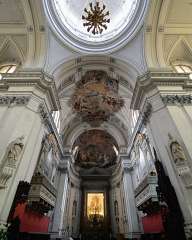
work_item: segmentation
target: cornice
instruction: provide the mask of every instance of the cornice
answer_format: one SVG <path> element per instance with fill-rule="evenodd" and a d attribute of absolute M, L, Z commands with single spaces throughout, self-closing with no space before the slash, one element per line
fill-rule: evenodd
<path fill-rule="evenodd" d="M 48 95 L 48 99 L 50 99 L 50 103 L 53 109 L 51 110 L 55 111 L 61 108 L 60 103 L 55 84 L 53 78 L 44 72 L 40 69 L 36 69 L 38 70 L 33 70 L 21 71 L 16 73 L 8 74 L 2 74 L 3 78 L 1 81 L 1 85 L 0 88 L 9 89 L 10 86 L 26 86 L 24 87 L 34 86 L 47 95 Z"/>
<path fill-rule="evenodd" d="M 176 73 L 168 71 L 152 70 L 147 72 L 143 75 L 138 77 L 136 85 L 134 91 L 131 103 L 131 108 L 134 109 L 139 109 L 143 99 L 146 94 L 150 91 L 157 88 L 159 86 L 182 86 L 184 90 L 184 88 L 191 88 L 192 86 L 192 81 L 189 77 L 189 74 L 183 73 Z"/>
<path fill-rule="evenodd" d="M 192 103 L 192 95 L 169 95 L 171 94 L 167 95 L 161 96 L 161 98 L 164 104 L 167 105 L 176 105 L 180 104 L 181 105 L 191 105 Z"/>
<path fill-rule="evenodd" d="M 30 99 L 30 96 L 14 96 L 8 95 L 10 96 L 0 96 L 0 105 L 12 106 L 13 105 L 27 105 Z"/>

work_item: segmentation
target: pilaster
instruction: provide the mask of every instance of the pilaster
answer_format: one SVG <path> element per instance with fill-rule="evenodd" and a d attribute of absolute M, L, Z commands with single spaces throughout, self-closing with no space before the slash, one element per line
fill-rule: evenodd
<path fill-rule="evenodd" d="M 122 181 L 123 183 L 124 201 L 125 207 L 124 205 L 126 217 L 125 218 L 126 227 L 125 230 L 124 237 L 128 239 L 132 239 L 139 238 L 141 233 L 137 215 L 137 211 L 135 202 L 135 198 L 133 186 L 131 173 L 132 169 L 132 167 L 130 164 L 130 162 L 126 156 L 121 156 L 121 161 L 123 172 L 123 177 Z"/>

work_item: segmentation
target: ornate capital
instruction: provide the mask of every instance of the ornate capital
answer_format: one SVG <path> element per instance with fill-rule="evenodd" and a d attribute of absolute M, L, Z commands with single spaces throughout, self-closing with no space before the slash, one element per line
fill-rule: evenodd
<path fill-rule="evenodd" d="M 30 96 L 0 96 L 0 105 L 9 105 L 7 106 L 14 105 L 25 105 L 29 102 L 30 98 Z"/>
<path fill-rule="evenodd" d="M 121 163 L 122 167 L 125 172 L 129 172 L 133 170 L 133 166 L 131 161 L 129 159 L 128 160 L 126 156 L 126 160 L 124 155 L 123 157 L 122 155 L 121 159 Z"/>
<path fill-rule="evenodd" d="M 192 95 L 164 95 L 166 96 L 161 96 L 161 98 L 164 104 L 167 105 L 173 105 L 177 104 L 184 105 L 191 105 L 192 103 Z"/>

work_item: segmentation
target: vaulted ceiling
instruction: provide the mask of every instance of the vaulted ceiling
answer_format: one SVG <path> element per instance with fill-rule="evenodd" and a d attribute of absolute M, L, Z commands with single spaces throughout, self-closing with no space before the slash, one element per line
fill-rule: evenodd
<path fill-rule="evenodd" d="M 147 62 L 149 67 L 166 67 L 176 62 L 186 62 L 191 63 L 192 57 L 192 17 L 191 13 L 192 9 L 192 2 L 189 0 L 184 0 L 180 1 L 176 0 L 157 0 L 155 1 L 150 1 L 150 5 L 146 21 L 145 46 L 145 54 Z"/>
<path fill-rule="evenodd" d="M 30 1 L 22 0 L 1 0 L 0 3 L 0 63 L 11 62 L 15 62 L 21 64 L 25 66 L 31 66 L 36 65 L 36 67 L 41 64 L 43 59 L 45 56 L 45 28 L 43 16 L 43 11 L 41 1 L 35 0 Z"/>
<path fill-rule="evenodd" d="M 86 130 L 90 130 L 90 126 L 80 121 L 71 110 L 68 101 L 75 88 L 75 84 L 87 70 L 102 70 L 111 76 L 119 79 L 119 95 L 125 99 L 125 106 L 105 123 L 101 126 L 101 130 L 105 130 L 115 137 L 119 145 L 126 145 L 128 137 L 130 133 L 130 120 L 131 116 L 130 107 L 130 102 L 137 77 L 142 74 L 150 67 L 167 67 L 176 62 L 187 62 L 191 64 L 192 58 L 192 2 L 189 0 L 161 0 L 149 1 L 148 11 L 144 22 L 139 27 L 129 40 L 117 46 L 117 44 L 108 52 L 93 52 L 86 53 L 70 46 L 61 39 L 57 35 L 50 26 L 43 4 L 46 0 L 42 1 L 38 0 L 0 0 L 0 64 L 11 62 L 19 63 L 21 68 L 43 68 L 48 73 L 54 77 L 56 85 L 59 90 L 61 105 L 61 122 L 62 130 L 66 135 L 66 144 L 71 144 L 77 136 Z"/>

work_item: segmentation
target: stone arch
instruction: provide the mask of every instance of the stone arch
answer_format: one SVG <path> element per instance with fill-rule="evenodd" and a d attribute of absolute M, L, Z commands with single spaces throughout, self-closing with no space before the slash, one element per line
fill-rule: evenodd
<path fill-rule="evenodd" d="M 63 140 L 65 145 L 69 147 L 72 147 L 76 139 L 85 131 L 96 129 L 102 130 L 107 132 L 112 136 L 113 136 L 117 143 L 119 147 L 126 147 L 128 142 L 128 133 L 126 136 L 126 131 L 115 125 L 114 123 L 110 122 L 106 122 L 99 127 L 92 127 L 88 124 L 84 122 L 81 122 L 81 119 L 76 118 L 72 119 L 71 118 L 70 124 L 64 129 L 66 130 L 60 133 L 66 137 Z"/>

